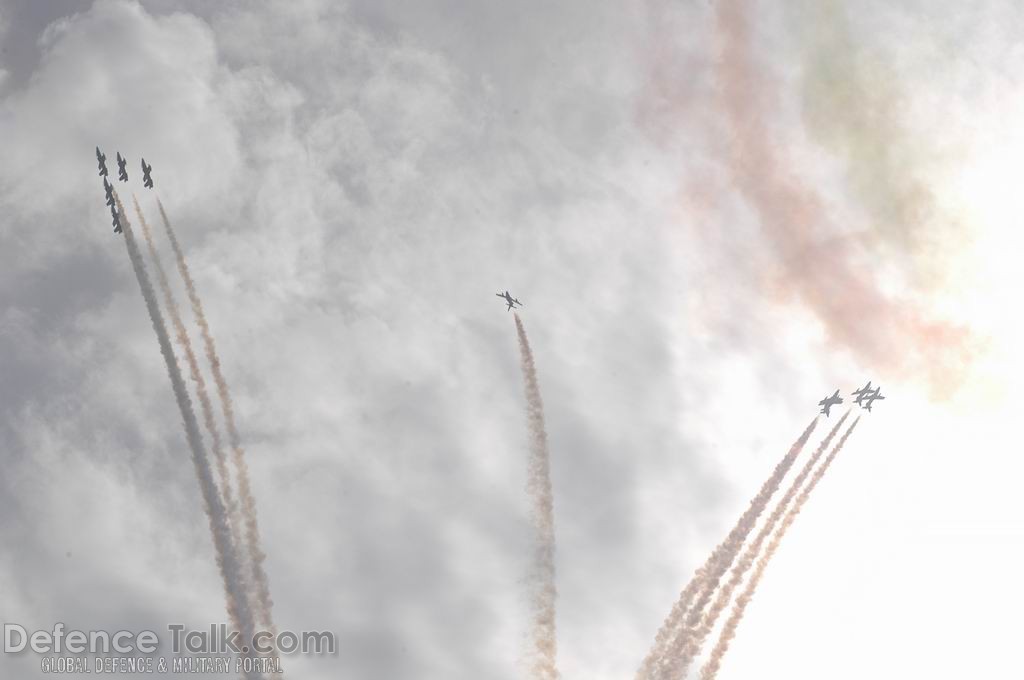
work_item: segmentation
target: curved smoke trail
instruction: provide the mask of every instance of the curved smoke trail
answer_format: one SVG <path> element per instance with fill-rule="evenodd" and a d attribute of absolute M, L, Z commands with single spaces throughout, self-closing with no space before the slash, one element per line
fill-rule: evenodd
<path fill-rule="evenodd" d="M 714 680 L 745 610 L 762 578 L 767 565 L 777 550 L 781 541 L 799 513 L 810 495 L 833 461 L 860 420 L 859 416 L 844 433 L 842 437 L 810 479 L 806 487 L 796 499 L 757 564 L 744 591 L 737 597 L 733 610 L 722 631 L 708 661 L 700 672 L 701 680 Z"/>
<path fill-rule="evenodd" d="M 114 194 L 129 257 L 155 332 L 185 429 L 186 437 L 192 456 L 215 548 L 215 558 L 224 582 L 229 617 L 244 639 L 251 640 L 254 632 L 251 624 L 252 616 L 245 590 L 241 566 L 235 557 L 236 553 L 226 514 L 209 463 L 198 424 L 187 389 L 175 356 L 164 320 L 141 253 L 119 197 Z M 262 674 L 253 672 L 246 675 L 251 680 L 261 680 Z"/>
<path fill-rule="evenodd" d="M 719 107 L 731 141 L 730 168 L 737 188 L 757 212 L 764 235 L 784 265 L 781 283 L 817 315 L 826 328 L 829 339 L 859 356 L 862 361 L 891 373 L 923 378 L 936 398 L 945 398 L 961 385 L 977 347 L 969 329 L 929 317 L 911 300 L 886 294 L 874 276 L 866 276 L 859 261 L 870 253 L 861 252 L 853 241 L 840 235 L 840 226 L 818 190 L 794 171 L 795 165 L 782 147 L 764 109 L 774 93 L 754 47 L 749 22 L 750 4 L 739 0 L 717 0 L 714 5 L 717 37 L 720 45 L 715 74 L 719 89 Z M 892 351 L 892 347 L 915 346 L 921 351 L 904 354 Z"/>
<path fill-rule="evenodd" d="M 556 662 L 557 654 L 555 604 L 557 596 L 555 581 L 555 545 L 552 486 L 550 476 L 550 459 L 541 398 L 533 356 L 525 330 L 518 314 L 514 314 L 521 357 L 521 368 L 524 380 L 530 438 L 530 455 L 528 467 L 527 488 L 533 505 L 532 512 L 536 533 L 532 598 L 533 604 L 533 657 L 531 668 L 534 679 L 553 680 L 559 677 Z"/>
<path fill-rule="evenodd" d="M 720 588 L 714 602 L 702 618 L 697 628 L 685 627 L 678 634 L 670 652 L 669 678 L 684 678 L 722 612 L 728 606 L 734 591 L 738 587 L 758 556 L 764 543 L 775 528 L 808 477 L 829 446 L 849 415 L 848 410 L 837 422 L 799 472 L 758 533 L 733 567 L 728 582 Z"/>
<path fill-rule="evenodd" d="M 636 680 L 671 677 L 665 674 L 671 670 L 671 648 L 677 634 L 683 626 L 695 626 L 722 576 L 731 565 L 753 527 L 811 435 L 818 421 L 816 416 L 796 441 L 786 455 L 778 464 L 725 540 L 716 547 L 703 566 L 699 568 L 685 588 L 656 636 L 655 643 L 637 671 Z"/>
<path fill-rule="evenodd" d="M 814 140 L 843 162 L 847 184 L 869 219 L 867 226 L 872 242 L 877 244 L 885 260 L 897 259 L 912 277 L 911 282 L 920 292 L 935 293 L 943 282 L 946 267 L 945 256 L 959 253 L 958 244 L 965 245 L 969 237 L 963 225 L 941 212 L 937 191 L 929 180 L 929 170 L 939 158 L 932 141 L 921 141 L 905 114 L 914 76 L 902 75 L 881 43 L 856 34 L 848 18 L 854 7 L 839 0 L 806 0 L 786 5 L 792 13 L 792 35 L 802 37 L 805 53 L 801 87 L 802 117 L 807 130 Z M 900 52 L 921 49 L 922 42 L 900 43 Z"/>
<path fill-rule="evenodd" d="M 204 349 L 219 396 L 232 450 L 232 460 L 236 473 L 238 488 L 238 495 L 245 526 L 245 535 L 251 578 L 257 589 L 257 611 L 261 622 L 269 631 L 277 633 L 272 618 L 272 600 L 267 576 L 263 564 L 266 555 L 262 550 L 255 502 L 252 492 L 245 454 L 235 420 L 232 400 L 204 311 L 182 249 L 161 202 L 157 199 L 158 206 L 166 233 L 174 253 L 178 270 L 186 289 L 195 320 L 200 329 Z"/>

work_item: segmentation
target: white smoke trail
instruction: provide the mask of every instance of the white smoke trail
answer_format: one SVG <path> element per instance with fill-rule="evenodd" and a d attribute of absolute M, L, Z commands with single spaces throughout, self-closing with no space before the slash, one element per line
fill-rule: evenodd
<path fill-rule="evenodd" d="M 256 609 L 262 625 L 272 632 L 277 633 L 272 618 L 272 600 L 267 576 L 263 564 L 266 554 L 262 551 L 255 501 L 252 493 L 248 467 L 235 420 L 233 404 L 228 386 L 221 369 L 221 364 L 204 310 L 182 249 L 162 203 L 157 199 L 158 206 L 166 233 L 174 253 L 178 270 L 186 289 L 195 320 L 200 330 L 205 352 L 219 397 L 232 451 L 232 462 L 235 469 L 238 487 L 238 495 L 245 526 L 245 539 L 251 578 L 257 589 Z"/>
<path fill-rule="evenodd" d="M 716 547 L 703 566 L 699 568 L 685 588 L 658 633 L 654 644 L 637 671 L 636 680 L 651 680 L 665 678 L 670 668 L 672 643 L 681 627 L 696 625 L 721 577 L 732 563 L 753 527 L 811 435 L 818 421 L 816 416 L 774 470 L 724 541 Z"/>
<path fill-rule="evenodd" d="M 692 662 L 700 652 L 707 637 L 713 628 L 718 618 L 728 605 L 734 592 L 758 556 L 765 541 L 772 532 L 809 475 L 828 448 L 831 442 L 850 414 L 848 410 L 839 420 L 814 452 L 794 479 L 754 539 L 733 566 L 729 580 L 719 589 L 714 602 L 702 618 L 697 628 L 683 627 L 672 646 L 669 678 L 685 678 Z"/>
<path fill-rule="evenodd" d="M 707 662 L 700 672 L 701 680 L 714 680 L 746 608 L 763 576 L 765 569 L 778 548 L 783 538 L 812 492 L 831 464 L 860 420 L 859 416 L 844 433 L 840 440 L 815 472 L 786 515 L 757 564 L 744 591 L 737 597 L 732 611 Z"/>
<path fill-rule="evenodd" d="M 520 318 L 514 314 L 521 357 L 521 368 L 524 380 L 530 438 L 530 456 L 528 468 L 527 487 L 533 505 L 532 512 L 536 533 L 533 582 L 533 644 L 531 670 L 533 677 L 539 680 L 554 680 L 559 678 L 556 662 L 557 653 L 556 624 L 555 544 L 552 488 L 550 476 L 550 459 L 541 398 L 534 360 L 527 336 Z"/>
<path fill-rule="evenodd" d="M 215 548 L 215 558 L 224 582 L 229 617 L 244 639 L 251 640 L 253 633 L 251 610 L 245 593 L 241 567 L 238 563 L 226 512 L 218 492 L 189 395 L 174 353 L 166 326 L 142 256 L 120 199 L 115 191 L 114 195 L 129 257 L 155 332 L 185 429 L 186 437 L 192 456 Z M 262 680 L 262 673 L 249 673 L 245 676 L 251 680 Z"/>

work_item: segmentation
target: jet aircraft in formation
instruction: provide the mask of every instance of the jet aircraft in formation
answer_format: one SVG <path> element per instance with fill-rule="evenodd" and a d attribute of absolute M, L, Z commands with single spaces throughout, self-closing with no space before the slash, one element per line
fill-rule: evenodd
<path fill-rule="evenodd" d="M 870 380 L 865 386 L 851 393 L 854 398 L 853 403 L 860 406 L 870 412 L 873 402 L 877 400 L 883 400 L 886 398 L 880 394 L 880 387 L 876 387 L 872 389 Z M 843 403 L 843 399 L 839 395 L 838 388 L 833 395 L 824 399 L 819 402 L 819 406 L 822 406 L 821 413 L 829 416 L 831 406 Z"/>
<path fill-rule="evenodd" d="M 113 209 L 115 206 L 115 201 L 113 195 L 113 186 L 109 184 L 106 178 L 104 176 L 103 181 L 106 198 L 106 204 Z"/>
<path fill-rule="evenodd" d="M 120 222 L 119 214 L 115 206 L 112 206 L 111 209 L 112 220 L 112 224 L 114 227 L 114 233 L 122 233 L 122 226 Z"/>
<path fill-rule="evenodd" d="M 837 389 L 833 395 L 825 398 L 819 402 L 818 406 L 822 406 L 820 413 L 826 414 L 827 418 L 830 414 L 830 407 L 843 403 L 843 399 L 839 395 L 839 390 Z"/>
<path fill-rule="evenodd" d="M 507 290 L 503 293 L 495 293 L 499 298 L 503 298 L 507 305 L 507 311 L 512 310 L 515 305 L 522 306 L 522 303 L 517 299 L 512 297 Z"/>
<path fill-rule="evenodd" d="M 113 187 L 107 180 L 108 172 L 105 163 L 106 157 L 97 146 L 96 155 L 99 171 L 99 175 L 103 177 L 103 182 L 105 194 L 105 201 L 111 210 L 112 223 L 115 233 L 122 233 L 123 229 L 113 193 Z M 116 158 L 118 166 L 119 178 L 122 182 L 127 182 L 128 178 L 126 167 L 127 160 L 117 151 Z M 153 188 L 153 183 L 151 175 L 152 167 L 142 159 L 143 183 L 147 188 Z"/>
<path fill-rule="evenodd" d="M 871 392 L 871 381 L 868 381 L 864 387 L 854 391 L 850 394 L 855 397 L 854 402 L 858 404 L 861 404 L 866 395 Z"/>
<path fill-rule="evenodd" d="M 872 404 L 876 400 L 884 400 L 885 398 L 880 392 L 880 386 L 876 387 L 872 390 L 870 381 L 863 387 L 851 393 L 856 397 L 853 402 L 870 412 Z"/>
<path fill-rule="evenodd" d="M 97 145 L 96 150 L 96 155 L 98 163 L 99 173 L 100 176 L 106 177 L 108 173 L 105 163 L 106 157 L 99 149 Z"/>
<path fill-rule="evenodd" d="M 126 159 L 123 158 L 119 152 L 117 152 L 117 161 L 119 173 L 119 179 L 124 182 L 128 181 L 128 177 L 126 169 Z"/>

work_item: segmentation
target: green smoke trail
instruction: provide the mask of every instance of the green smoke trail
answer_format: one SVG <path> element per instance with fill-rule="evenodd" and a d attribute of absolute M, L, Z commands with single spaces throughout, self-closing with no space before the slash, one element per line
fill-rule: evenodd
<path fill-rule="evenodd" d="M 896 56 L 883 51 L 884 47 L 856 35 L 847 16 L 847 6 L 835 0 L 808 0 L 790 7 L 794 29 L 802 38 L 804 53 L 801 93 L 804 123 L 812 139 L 844 162 L 846 182 L 868 220 L 868 233 L 878 255 L 899 257 L 912 286 L 925 292 L 942 284 L 945 259 L 951 255 L 951 246 L 961 245 L 967 234 L 960 224 L 942 213 L 928 175 L 939 153 L 916 135 L 906 117 L 911 87 L 894 64 Z"/>

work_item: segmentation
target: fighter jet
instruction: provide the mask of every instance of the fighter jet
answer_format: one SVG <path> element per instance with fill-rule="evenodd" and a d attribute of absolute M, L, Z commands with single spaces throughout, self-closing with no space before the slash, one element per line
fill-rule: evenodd
<path fill-rule="evenodd" d="M 113 189 L 112 185 L 108 183 L 107 179 L 104 176 L 103 180 L 106 197 L 106 204 L 113 209 L 115 206 L 115 200 L 113 196 Z"/>
<path fill-rule="evenodd" d="M 122 226 L 120 222 L 120 217 L 117 211 L 116 207 L 111 206 L 111 210 L 112 220 L 112 224 L 114 227 L 114 233 L 122 233 Z"/>
<path fill-rule="evenodd" d="M 128 181 L 128 176 L 126 170 L 126 161 L 118 151 L 117 156 L 117 162 L 119 170 L 119 179 L 124 182 Z"/>
<path fill-rule="evenodd" d="M 839 390 L 837 389 L 833 395 L 824 399 L 819 402 L 819 406 L 823 406 L 820 412 L 828 416 L 830 415 L 830 408 L 835 405 L 843 403 L 843 399 L 839 395 Z"/>
<path fill-rule="evenodd" d="M 522 304 L 517 299 L 512 297 L 507 290 L 503 293 L 495 293 L 499 298 L 503 298 L 507 304 L 507 311 L 513 309 L 514 305 L 519 305 L 521 308 Z"/>
<path fill-rule="evenodd" d="M 870 412 L 872 404 L 875 400 L 883 400 L 886 398 L 880 394 L 880 387 L 876 387 L 874 390 L 866 394 L 863 399 L 862 407 Z"/>
<path fill-rule="evenodd" d="M 145 187 L 152 188 L 153 186 L 153 182 L 150 175 L 152 168 L 151 166 L 146 164 L 144 157 L 141 162 L 142 163 L 143 179 L 143 183 Z"/>
<path fill-rule="evenodd" d="M 850 393 L 857 398 L 853 402 L 860 405 L 868 394 L 872 391 L 871 388 L 871 381 L 868 381 L 864 387 L 854 391 L 855 392 Z"/>
<path fill-rule="evenodd" d="M 99 175 L 106 177 L 108 173 L 105 163 L 106 156 L 101 153 L 97 145 L 96 150 L 96 155 L 98 163 Z"/>

